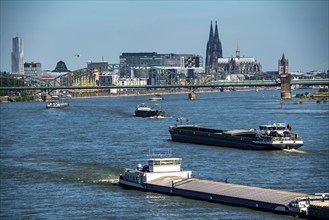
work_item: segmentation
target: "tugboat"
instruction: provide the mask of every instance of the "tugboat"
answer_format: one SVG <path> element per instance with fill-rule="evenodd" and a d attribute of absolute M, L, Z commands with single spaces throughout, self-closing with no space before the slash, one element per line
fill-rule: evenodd
<path fill-rule="evenodd" d="M 142 103 L 136 107 L 135 114 L 136 117 L 163 117 L 165 114 L 165 112 L 160 106 L 156 105 L 153 107 L 147 106 L 146 104 Z"/>
<path fill-rule="evenodd" d="M 291 125 L 283 123 L 277 123 L 259 126 L 259 130 L 253 129 L 246 130 L 242 129 L 228 130 L 223 130 L 204 128 L 197 125 L 182 125 L 182 120 L 182 118 L 176 120 L 181 122 L 180 125 L 169 126 L 169 131 L 171 135 L 172 141 L 210 145 L 234 148 L 250 150 L 274 150 L 293 149 L 297 149 L 303 145 L 303 142 L 299 135 L 291 132 Z"/>
<path fill-rule="evenodd" d="M 127 188 L 144 189 L 146 190 L 146 185 L 151 181 L 163 177 L 171 177 L 171 179 L 177 179 L 181 180 L 190 178 L 192 171 L 181 171 L 181 163 L 182 159 L 180 158 L 172 157 L 172 153 L 169 149 L 167 152 L 163 151 L 155 151 L 148 155 L 148 161 L 147 165 L 142 166 L 141 164 L 138 164 L 136 169 L 128 169 L 126 168 L 124 173 L 120 175 L 119 180 L 119 185 Z"/>

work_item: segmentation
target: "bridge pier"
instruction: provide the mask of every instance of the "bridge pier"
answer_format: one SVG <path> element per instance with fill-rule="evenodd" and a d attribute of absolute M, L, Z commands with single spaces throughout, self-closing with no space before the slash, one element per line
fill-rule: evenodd
<path fill-rule="evenodd" d="M 282 74 L 279 76 L 281 81 L 281 98 L 284 99 L 291 99 L 291 74 L 287 73 L 288 74 Z"/>
<path fill-rule="evenodd" d="M 196 98 L 196 94 L 193 89 L 188 95 L 188 99 L 191 100 L 195 100 Z"/>

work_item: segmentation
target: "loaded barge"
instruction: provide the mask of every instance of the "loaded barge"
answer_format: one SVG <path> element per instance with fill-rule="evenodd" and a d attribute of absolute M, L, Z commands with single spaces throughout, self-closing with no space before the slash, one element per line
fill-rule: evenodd
<path fill-rule="evenodd" d="M 291 126 L 284 123 L 273 123 L 275 124 L 261 125 L 259 126 L 259 130 L 253 129 L 245 129 L 223 130 L 206 128 L 195 125 L 183 125 L 183 124 L 171 126 L 168 128 L 171 135 L 172 141 L 199 144 L 210 145 L 242 149 L 251 150 L 274 150 L 293 149 L 297 149 L 303 145 L 303 142 L 299 135 L 291 132 Z M 179 119 L 176 121 L 180 121 L 183 119 Z"/>
<path fill-rule="evenodd" d="M 126 188 L 131 188 L 145 191 L 156 192 L 165 194 L 185 197 L 195 199 L 221 203 L 234 206 L 239 206 L 257 210 L 268 211 L 281 214 L 311 218 L 325 219 L 329 218 L 329 193 L 317 195 L 313 195 L 254 187 L 228 183 L 197 179 L 192 177 L 192 171 L 185 171 L 181 170 L 181 158 L 174 157 L 169 153 L 152 153 L 148 159 L 148 164 L 143 166 L 139 163 L 136 169 L 126 169 L 124 173 L 120 175 L 119 181 L 119 185 Z M 310 212 L 312 207 L 322 207 L 321 211 L 314 212 Z"/>

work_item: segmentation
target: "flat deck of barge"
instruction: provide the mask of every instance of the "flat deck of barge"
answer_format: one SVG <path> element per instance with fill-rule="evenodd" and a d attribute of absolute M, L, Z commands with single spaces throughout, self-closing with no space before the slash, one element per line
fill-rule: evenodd
<path fill-rule="evenodd" d="M 240 206 L 257 209 L 288 214 L 289 210 L 288 207 L 290 202 L 302 197 L 306 197 L 310 195 L 304 194 L 263 188 L 240 185 L 222 182 L 218 182 L 193 178 L 182 180 L 180 177 L 168 176 L 156 179 L 149 182 L 145 186 L 147 190 L 155 191 L 173 195 L 177 195 L 191 198 L 204 200 L 213 202 L 217 202 L 231 205 Z"/>

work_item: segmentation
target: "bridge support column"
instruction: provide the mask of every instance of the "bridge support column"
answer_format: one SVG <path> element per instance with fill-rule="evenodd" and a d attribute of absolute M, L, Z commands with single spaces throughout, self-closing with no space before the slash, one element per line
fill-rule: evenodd
<path fill-rule="evenodd" d="M 279 76 L 281 81 L 281 98 L 284 99 L 291 99 L 291 74 L 287 73 L 289 74 L 282 74 Z"/>
<path fill-rule="evenodd" d="M 196 98 L 196 94 L 193 89 L 188 95 L 188 99 L 191 100 L 195 100 Z"/>

